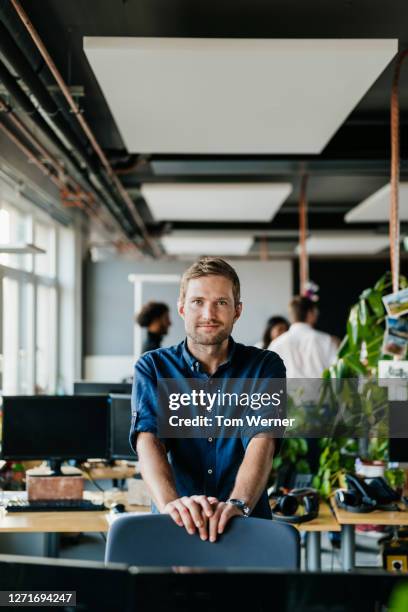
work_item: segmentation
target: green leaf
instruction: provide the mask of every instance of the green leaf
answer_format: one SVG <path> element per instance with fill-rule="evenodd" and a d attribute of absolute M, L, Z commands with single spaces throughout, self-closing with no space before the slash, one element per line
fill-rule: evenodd
<path fill-rule="evenodd" d="M 331 492 L 331 486 L 329 481 L 326 481 L 322 483 L 320 490 L 323 496 L 327 498 L 330 496 Z"/>
<path fill-rule="evenodd" d="M 316 475 L 315 475 L 312 480 L 312 488 L 319 490 L 321 485 L 321 482 L 320 478 Z"/>
<path fill-rule="evenodd" d="M 385 309 L 381 297 L 381 292 L 374 290 L 370 290 L 370 291 L 367 297 L 368 303 L 376 317 L 380 317 L 384 315 Z"/>
<path fill-rule="evenodd" d="M 374 290 L 378 291 L 382 294 L 387 288 L 392 286 L 392 281 L 391 272 L 387 271 L 377 282 L 374 287 Z"/>
<path fill-rule="evenodd" d="M 296 472 L 300 474 L 306 474 L 310 473 L 310 466 L 308 462 L 304 459 L 300 459 L 296 464 Z"/>
<path fill-rule="evenodd" d="M 349 344 L 349 340 L 348 335 L 346 335 L 341 342 L 339 347 L 338 349 L 337 356 L 340 358 L 351 350 L 351 348 Z"/>
<path fill-rule="evenodd" d="M 350 354 L 344 357 L 344 363 L 354 372 L 358 374 L 363 374 L 361 375 L 367 374 L 367 370 L 364 365 L 360 362 L 359 357 Z"/>
<path fill-rule="evenodd" d="M 278 455 L 273 461 L 273 466 L 275 469 L 279 469 L 281 466 L 283 462 L 282 456 L 280 455 Z"/>
<path fill-rule="evenodd" d="M 358 308 L 358 304 L 357 304 L 351 308 L 349 318 L 347 324 L 347 333 L 348 337 L 351 347 L 355 347 L 357 344 L 359 336 L 359 325 Z"/>
<path fill-rule="evenodd" d="M 368 319 L 367 305 L 365 300 L 360 298 L 358 310 L 358 315 L 360 326 L 364 327 L 363 328 L 367 325 Z M 360 329 L 360 334 L 361 332 L 361 327 Z"/>
<path fill-rule="evenodd" d="M 330 469 L 326 468 L 323 474 L 323 480 L 325 481 L 329 481 L 330 479 L 331 473 Z"/>
<path fill-rule="evenodd" d="M 299 444 L 299 450 L 300 454 L 304 455 L 307 453 L 308 449 L 308 445 L 307 441 L 303 438 L 299 438 L 298 440 Z"/>
<path fill-rule="evenodd" d="M 408 609 L 408 586 L 407 582 L 400 582 L 394 589 L 392 593 L 388 608 L 389 612 L 406 612 Z"/>

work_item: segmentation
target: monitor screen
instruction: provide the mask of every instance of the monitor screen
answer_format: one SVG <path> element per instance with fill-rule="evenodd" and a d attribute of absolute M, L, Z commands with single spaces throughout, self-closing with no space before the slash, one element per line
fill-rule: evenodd
<path fill-rule="evenodd" d="M 112 394 L 111 399 L 111 459 L 126 459 L 135 461 L 136 457 L 131 448 L 129 441 L 129 436 L 131 421 L 131 395 L 122 395 Z"/>
<path fill-rule="evenodd" d="M 2 455 L 4 459 L 68 459 L 109 458 L 110 419 L 110 398 L 106 396 L 4 396 L 3 402 Z"/>
<path fill-rule="evenodd" d="M 408 463 L 408 458 L 408 401 L 389 401 L 389 462 Z"/>
<path fill-rule="evenodd" d="M 76 381 L 74 384 L 74 395 L 95 395 L 126 394 L 131 394 L 132 388 L 132 384 L 128 383 L 108 382 L 77 381 Z"/>

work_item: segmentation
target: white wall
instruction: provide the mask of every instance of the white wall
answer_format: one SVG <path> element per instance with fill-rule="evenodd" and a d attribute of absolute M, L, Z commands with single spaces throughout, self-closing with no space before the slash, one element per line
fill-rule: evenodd
<path fill-rule="evenodd" d="M 111 364 L 112 370 L 119 380 L 119 370 L 125 376 L 132 372 L 132 362 L 125 373 L 127 360 L 133 355 L 133 333 L 134 303 L 133 284 L 128 281 L 129 274 L 181 274 L 189 264 L 182 262 L 150 262 L 143 264 L 116 259 L 109 261 L 94 263 L 89 262 L 86 267 L 85 286 L 86 303 L 85 316 L 85 353 L 86 375 L 90 378 L 101 380 L 98 371 L 108 372 Z M 242 317 L 237 323 L 233 335 L 236 340 L 248 344 L 254 344 L 261 339 L 266 320 L 271 316 L 279 314 L 287 316 L 289 301 L 292 295 L 292 263 L 288 261 L 236 261 L 230 262 L 237 271 L 241 281 L 242 300 L 244 305 Z M 145 294 L 146 299 L 156 299 L 170 303 L 173 326 L 163 345 L 170 345 L 182 340 L 184 336 L 183 324 L 176 311 L 177 287 L 172 285 L 157 286 L 157 291 L 152 284 Z"/>

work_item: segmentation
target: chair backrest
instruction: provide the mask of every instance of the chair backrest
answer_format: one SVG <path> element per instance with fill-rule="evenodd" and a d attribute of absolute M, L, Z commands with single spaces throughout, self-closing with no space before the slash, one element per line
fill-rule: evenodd
<path fill-rule="evenodd" d="M 106 547 L 105 562 L 121 562 L 129 565 L 150 566 L 228 567 L 237 567 L 299 569 L 300 559 L 299 532 L 293 526 L 264 519 L 236 517 L 229 523 L 226 530 L 215 543 L 201 540 L 198 534 L 189 535 L 184 528 L 178 527 L 168 515 L 122 515 L 113 522 L 109 530 Z"/>

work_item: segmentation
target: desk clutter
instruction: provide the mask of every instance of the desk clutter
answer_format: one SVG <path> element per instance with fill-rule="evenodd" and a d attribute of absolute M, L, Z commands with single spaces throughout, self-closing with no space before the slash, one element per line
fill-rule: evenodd
<path fill-rule="evenodd" d="M 281 490 L 280 494 L 272 507 L 272 516 L 274 520 L 294 524 L 299 524 L 314 520 L 319 516 L 319 494 L 315 489 L 309 488 L 297 488 L 287 491 Z M 302 512 L 298 512 L 299 508 L 302 508 Z"/>
<path fill-rule="evenodd" d="M 85 499 L 57 499 L 37 500 L 21 499 L 10 500 L 5 507 L 7 512 L 52 512 L 93 511 L 104 511 L 108 509 L 104 504 Z"/>
<path fill-rule="evenodd" d="M 362 513 L 373 512 L 374 510 L 399 511 L 399 506 L 395 503 L 401 500 L 401 495 L 390 487 L 383 477 L 367 477 L 350 474 L 346 474 L 347 490 L 338 489 L 335 493 L 335 499 L 338 506 L 346 511 L 356 513 Z"/>

